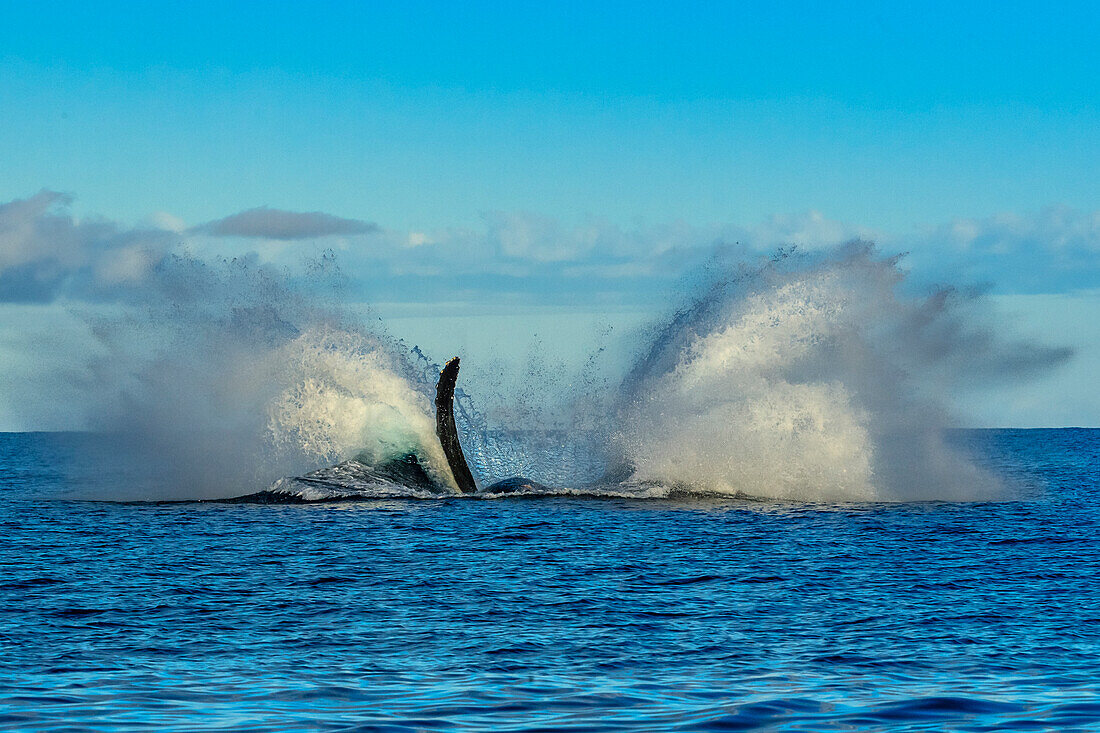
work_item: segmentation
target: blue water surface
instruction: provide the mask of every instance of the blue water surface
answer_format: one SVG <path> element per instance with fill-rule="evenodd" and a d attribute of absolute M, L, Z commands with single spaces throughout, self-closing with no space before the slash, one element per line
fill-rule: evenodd
<path fill-rule="evenodd" d="M 0 434 L 0 727 L 40 730 L 176 729 L 426 731 L 997 730 L 1100 730 L 1100 484 L 1100 430 L 1066 430 L 974 432 L 961 435 L 1021 486 L 1017 497 L 1003 502 L 820 505 L 693 497 L 656 500 L 541 498 L 386 500 L 304 505 L 126 504 L 74 500 L 65 468 L 81 435 Z"/>

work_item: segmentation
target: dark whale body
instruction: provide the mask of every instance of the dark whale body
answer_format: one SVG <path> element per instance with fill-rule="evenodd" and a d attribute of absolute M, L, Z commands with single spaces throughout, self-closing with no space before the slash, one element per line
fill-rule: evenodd
<path fill-rule="evenodd" d="M 454 392 L 460 361 L 457 356 L 447 362 L 442 370 L 437 384 L 435 401 L 436 413 L 436 432 L 439 439 L 459 491 L 463 493 L 476 493 L 477 485 L 469 468 L 462 450 L 454 417 L 453 402 Z"/>
<path fill-rule="evenodd" d="M 437 385 L 435 401 L 436 413 L 436 432 L 460 492 L 467 494 L 478 493 L 478 487 L 469 468 L 462 450 L 454 417 L 453 400 L 455 386 L 459 369 L 460 359 L 456 356 L 447 362 L 441 372 Z M 495 495 L 525 491 L 545 491 L 547 487 L 521 477 L 512 477 L 497 482 L 484 489 L 484 494 Z"/>

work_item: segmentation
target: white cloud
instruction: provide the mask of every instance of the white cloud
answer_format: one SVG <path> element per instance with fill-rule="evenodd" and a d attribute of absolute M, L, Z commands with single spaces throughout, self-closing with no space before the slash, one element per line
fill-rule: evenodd
<path fill-rule="evenodd" d="M 854 239 L 877 240 L 882 238 L 881 233 L 864 227 L 855 227 L 836 220 L 829 219 L 816 210 L 802 213 L 774 215 L 746 232 L 745 239 L 758 248 L 788 244 L 810 249 L 834 246 L 838 243 Z"/>
<path fill-rule="evenodd" d="M 51 191 L 43 191 L 29 198 L 0 204 L 0 302 L 48 302 L 61 295 L 95 300 L 117 296 L 118 286 L 140 280 L 180 239 L 173 233 L 155 229 L 124 229 L 112 222 L 102 219 L 77 220 L 66 212 L 70 197 Z"/>
<path fill-rule="evenodd" d="M 1004 213 L 984 218 L 961 218 L 942 224 L 922 228 L 916 234 L 896 240 L 897 247 L 911 251 L 910 264 L 915 270 L 938 274 L 945 281 L 982 281 L 992 283 L 1002 292 L 1040 293 L 1068 292 L 1100 286 L 1100 211 L 1086 212 L 1063 206 L 1052 206 L 1030 214 Z"/>
<path fill-rule="evenodd" d="M 148 219 L 150 226 L 153 228 L 180 233 L 184 232 L 186 225 L 182 219 L 167 212 L 154 212 Z"/>
<path fill-rule="evenodd" d="M 512 294 L 536 301 L 600 296 L 646 299 L 675 287 L 684 274 L 713 260 L 715 267 L 736 266 L 792 244 L 811 251 L 857 238 L 876 240 L 884 253 L 909 252 L 905 263 L 918 283 L 993 284 L 998 293 L 1068 292 L 1100 285 L 1100 213 L 1053 206 L 1033 214 L 1006 214 L 980 219 L 957 219 L 896 237 L 830 218 L 817 211 L 775 215 L 751 225 L 671 223 L 627 226 L 589 218 L 573 223 L 522 212 L 486 213 L 480 226 L 424 230 L 381 230 L 374 224 L 313 212 L 304 214 L 256 208 L 187 231 L 178 219 L 162 212 L 150 218 L 156 227 L 127 228 L 104 218 L 77 219 L 69 213 L 67 196 L 46 190 L 32 197 L 0 204 L 0 302 L 47 302 L 60 296 L 91 300 L 120 300 L 149 277 L 165 254 L 186 249 L 209 259 L 255 253 L 265 263 L 296 268 L 304 256 L 320 254 L 321 243 L 304 252 L 294 238 L 329 236 L 324 246 L 339 250 L 337 262 L 359 297 L 371 299 L 439 300 Z M 224 242 L 208 234 L 258 238 L 250 242 Z"/>

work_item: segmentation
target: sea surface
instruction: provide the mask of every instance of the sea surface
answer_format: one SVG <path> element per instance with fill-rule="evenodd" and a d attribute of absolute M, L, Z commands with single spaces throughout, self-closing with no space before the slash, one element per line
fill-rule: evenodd
<path fill-rule="evenodd" d="M 974 431 L 956 435 L 1017 487 L 1007 501 L 978 503 L 811 504 L 686 495 L 669 498 L 526 497 L 394 499 L 285 505 L 87 502 L 69 469 L 80 454 L 79 435 L 1 434 L 0 443 L 0 727 L 23 730 L 175 729 L 179 730 L 560 731 L 1100 730 L 1100 429 Z"/>

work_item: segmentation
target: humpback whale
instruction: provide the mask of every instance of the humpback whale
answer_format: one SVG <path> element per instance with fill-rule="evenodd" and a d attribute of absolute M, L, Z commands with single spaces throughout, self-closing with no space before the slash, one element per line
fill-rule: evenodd
<path fill-rule="evenodd" d="M 436 432 L 459 490 L 464 494 L 476 493 L 478 488 L 466 461 L 459 439 L 453 411 L 453 396 L 459 368 L 460 359 L 456 356 L 447 362 L 442 370 L 437 385 L 435 402 L 436 412 Z M 484 494 L 499 494 L 528 491 L 546 491 L 547 487 L 537 482 L 517 476 L 501 480 L 484 489 Z"/>
<path fill-rule="evenodd" d="M 436 415 L 436 432 L 459 491 L 463 493 L 475 493 L 478 488 L 467 463 L 461 447 L 454 417 L 453 402 L 455 385 L 459 369 L 460 359 L 456 356 L 449 360 L 441 371 L 437 384 L 435 401 Z"/>
<path fill-rule="evenodd" d="M 353 460 L 290 479 L 290 488 L 284 487 L 281 480 L 268 489 L 244 496 L 216 501 L 234 503 L 293 503 L 350 498 L 346 490 L 348 480 L 394 486 L 403 486 L 432 494 L 446 494 L 452 489 L 429 474 L 416 453 L 411 452 L 376 464 L 365 465 Z M 550 491 L 545 485 L 517 476 L 498 481 L 480 490 L 466 460 L 460 441 L 454 413 L 454 393 L 460 361 L 457 356 L 447 362 L 441 371 L 436 387 L 435 405 L 436 413 L 436 434 L 459 492 L 464 495 L 493 495 Z M 304 498 L 295 485 L 320 493 L 320 498 Z"/>

